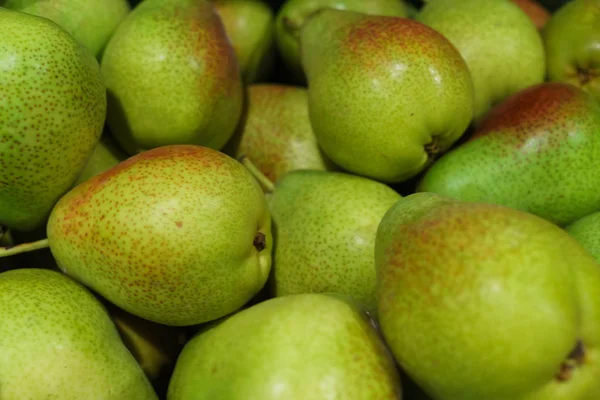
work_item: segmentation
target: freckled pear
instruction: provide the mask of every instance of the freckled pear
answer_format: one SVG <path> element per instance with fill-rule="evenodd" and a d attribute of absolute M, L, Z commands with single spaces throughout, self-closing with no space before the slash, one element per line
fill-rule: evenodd
<path fill-rule="evenodd" d="M 61 273 L 38 268 L 26 268 L 0 273 L 0 392 L 1 399 L 50 399 L 73 400 L 89 399 L 108 400 L 120 399 L 143 400 L 159 400 L 141 368 L 123 343 L 116 328 L 102 304 L 84 287 Z"/>
<path fill-rule="evenodd" d="M 473 111 L 473 89 L 470 73 L 460 54 L 448 40 L 432 29 L 418 22 L 405 18 L 367 15 L 350 11 L 324 9 L 310 17 L 300 31 L 302 62 L 308 81 L 309 113 L 314 132 L 322 149 L 335 163 L 350 172 L 385 182 L 400 182 L 418 174 L 439 154 L 448 149 L 464 132 L 471 120 Z"/>
<path fill-rule="evenodd" d="M 378 318 L 383 335 L 396 359 L 406 373 L 435 400 L 591 400 L 600 398 L 600 264 L 564 230 L 548 221 L 529 213 L 494 204 L 468 203 L 429 193 L 417 193 L 399 200 L 384 216 L 378 230 L 375 248 L 377 279 Z"/>
<path fill-rule="evenodd" d="M 558 224 L 566 224 L 600 209 L 600 174 L 598 174 L 597 161 L 600 156 L 600 107 L 590 95 L 572 85 L 559 83 L 544 83 L 524 90 L 507 99 L 492 110 L 469 141 L 463 144 L 441 158 L 427 171 L 418 187 L 418 191 L 432 192 L 466 201 L 494 203 L 533 213 Z"/>
<path fill-rule="evenodd" d="M 306 170 L 289 172 L 280 179 L 269 200 L 269 204 L 275 227 L 275 241 L 273 287 L 276 296 L 285 296 L 289 294 L 335 292 L 349 296 L 371 312 L 375 309 L 375 268 L 373 256 L 376 231 L 385 212 L 402 197 L 389 187 L 379 182 L 345 173 Z"/>
<path fill-rule="evenodd" d="M 262 189 L 243 165 L 222 153 L 205 147 L 190 145 L 171 145 L 143 152 L 84 182 L 65 195 L 52 211 L 47 228 L 49 246 L 61 270 L 91 288 L 116 305 L 133 314 L 151 321 L 174 326 L 194 325 L 221 317 L 238 309 L 261 289 L 270 273 L 272 244 L 270 216 Z"/>
<path fill-rule="evenodd" d="M 233 155 L 237 158 L 246 157 L 269 179 L 275 182 L 287 172 L 300 169 L 327 170 L 337 168 L 323 153 L 319 147 L 311 125 L 308 113 L 308 99 L 307 90 L 302 87 L 274 84 L 254 84 L 247 87 L 246 106 L 246 113 L 235 135 L 226 147 L 226 152 Z"/>
<path fill-rule="evenodd" d="M 20 12 L 0 8 L 0 224 L 15 231 L 31 231 L 43 226 L 55 202 L 71 187 L 100 138 L 106 115 L 106 92 L 102 82 L 98 63 L 92 54 L 55 23 L 47 19 Z"/>
<path fill-rule="evenodd" d="M 243 97 L 241 76 L 236 57 L 221 20 L 210 2 L 202 0 L 145 0 L 136 7 L 119 26 L 108 44 L 102 59 L 101 71 L 108 90 L 108 124 L 117 141 L 130 154 L 165 145 L 180 144 L 193 144 L 218 149 L 224 146 L 233 133 L 241 114 Z"/>
<path fill-rule="evenodd" d="M 586 216 L 572 223 L 565 227 L 565 230 L 594 256 L 599 263 L 600 261 L 600 211 Z"/>
<path fill-rule="evenodd" d="M 187 343 L 179 357 L 169 387 L 167 400 L 284 400 L 328 400 L 333 399 L 356 400 L 398 400 L 402 399 L 400 380 L 393 359 L 368 317 L 353 303 L 335 295 L 317 294 L 299 294 L 266 300 L 205 328 Z"/>

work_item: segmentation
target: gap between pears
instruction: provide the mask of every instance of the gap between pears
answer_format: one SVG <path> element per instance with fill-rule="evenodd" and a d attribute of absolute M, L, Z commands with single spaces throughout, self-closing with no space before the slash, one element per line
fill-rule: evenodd
<path fill-rule="evenodd" d="M 251 160 L 245 155 L 241 155 L 238 159 L 239 162 L 243 164 L 266 192 L 270 194 L 274 192 L 275 186 L 273 182 L 261 172 Z"/>

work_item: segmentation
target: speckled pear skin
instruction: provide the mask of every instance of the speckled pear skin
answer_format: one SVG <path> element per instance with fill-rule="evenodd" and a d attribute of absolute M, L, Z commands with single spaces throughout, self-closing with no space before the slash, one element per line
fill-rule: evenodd
<path fill-rule="evenodd" d="M 394 363 L 379 335 L 358 307 L 350 302 L 324 294 L 299 294 L 267 300 L 237 313 L 220 323 L 201 332 L 187 343 L 179 357 L 169 388 L 167 400 L 207 400 L 211 399 L 230 400 L 306 400 L 344 399 L 349 400 L 401 400 L 400 381 Z"/>
<path fill-rule="evenodd" d="M 81 285 L 60 273 L 43 269 L 26 268 L 0 273 L 0 365 L 0 395 L 2 399 L 50 399 L 73 400 L 88 399 L 109 400 L 120 399 L 143 400 L 159 400 L 144 373 L 120 339 L 119 335 L 107 312 L 98 300 Z"/>
<path fill-rule="evenodd" d="M 600 212 L 596 212 L 579 219 L 565 227 L 565 230 L 584 247 L 600 262 Z"/>
<path fill-rule="evenodd" d="M 596 100 L 600 100 L 600 33 L 600 2 L 596 0 L 574 0 L 566 3 L 554 13 L 542 32 L 547 56 L 547 71 L 549 80 L 570 83 L 580 87 L 594 96 Z"/>
<path fill-rule="evenodd" d="M 31 231 L 44 224 L 54 204 L 72 185 L 100 137 L 106 116 L 106 92 L 101 79 L 98 63 L 91 53 L 73 39 L 66 31 L 47 19 L 15 11 L 0 8 L 0 112 L 0 224 L 17 231 Z"/>
<path fill-rule="evenodd" d="M 593 257 L 561 228 L 535 215 L 493 204 L 467 203 L 429 193 L 418 193 L 402 198 L 383 217 L 377 234 L 376 247 L 378 318 L 383 335 L 400 365 L 434 400 L 592 400 L 600 397 L 600 266 Z"/>
<path fill-rule="evenodd" d="M 418 174 L 437 154 L 441 154 L 463 134 L 471 120 L 473 109 L 473 88 L 469 71 L 459 53 L 444 37 L 421 23 L 405 18 L 366 15 L 354 12 L 329 9 L 321 11 L 310 18 L 301 31 L 303 63 L 308 80 L 309 114 L 314 132 L 321 147 L 331 160 L 349 172 L 385 182 L 400 182 Z"/>
<path fill-rule="evenodd" d="M 538 30 L 542 29 L 551 17 L 551 13 L 538 1 L 534 0 L 510 0 L 522 9 L 530 18 Z"/>
<path fill-rule="evenodd" d="M 156 147 L 175 144 L 193 144 L 219 149 L 229 140 L 241 116 L 243 97 L 242 82 L 237 60 L 220 18 L 210 2 L 202 0 L 146 0 L 137 6 L 119 26 L 106 48 L 101 65 L 102 75 L 107 86 L 109 98 L 108 124 L 117 141 L 131 155 Z"/>
<path fill-rule="evenodd" d="M 372 312 L 375 308 L 375 268 L 373 256 L 377 227 L 384 214 L 401 196 L 384 184 L 365 178 L 338 172 L 314 171 L 291 171 L 279 180 L 269 202 L 275 228 L 275 246 L 272 281 L 274 294 L 280 296 L 301 293 L 337 292 L 349 296 Z"/>
<path fill-rule="evenodd" d="M 50 248 L 60 268 L 67 274 L 96 291 L 112 303 L 137 316 L 159 323 L 176 326 L 193 325 L 219 318 L 238 309 L 263 287 L 270 271 L 272 242 L 270 214 L 261 188 L 242 164 L 218 151 L 195 145 L 172 145 L 146 151 L 130 158 L 74 188 L 59 201 L 49 217 L 47 232 Z"/>
<path fill-rule="evenodd" d="M 274 14 L 270 6 L 263 0 L 214 0 L 215 9 L 222 21 L 235 53 L 244 82 L 248 84 L 266 79 L 271 71 L 273 66 L 275 45 L 274 36 Z"/>
<path fill-rule="evenodd" d="M 92 153 L 78 177 L 73 186 L 75 186 L 96 175 L 109 169 L 129 157 L 119 146 L 108 131 L 104 131 L 99 142 L 95 147 Z"/>
<path fill-rule="evenodd" d="M 306 88 L 295 86 L 276 84 L 254 84 L 247 87 L 245 118 L 240 124 L 234 137 L 226 147 L 227 153 L 237 158 L 244 156 L 248 157 L 263 174 L 273 182 L 277 181 L 287 172 L 300 169 L 323 170 L 333 170 L 338 169 L 324 154 L 319 147 L 311 125 L 308 113 L 308 97 Z"/>
<path fill-rule="evenodd" d="M 417 191 L 438 193 L 465 201 L 494 203 L 530 212 L 561 225 L 569 223 L 600 209 L 600 176 L 597 172 L 596 160 L 600 157 L 600 107 L 590 95 L 571 85 L 559 83 L 544 83 L 524 90 L 512 96 L 494 108 L 468 142 L 458 147 L 438 160 L 425 174 L 418 185 Z"/>
<path fill-rule="evenodd" d="M 0 5 L 6 8 L 29 13 L 47 18 L 55 22 L 62 27 L 99 59 L 106 44 L 117 27 L 130 11 L 129 3 L 125 0 L 0 0 Z"/>
<path fill-rule="evenodd" d="M 285 65 L 290 71 L 298 84 L 306 84 L 306 78 L 301 61 L 301 53 L 299 40 L 299 32 L 302 26 L 311 14 L 325 8 L 353 11 L 371 15 L 406 17 L 408 12 L 402 0 L 371 0 L 367 1 L 361 0 L 286 0 L 277 13 L 275 21 L 275 36 L 277 47 Z"/>
<path fill-rule="evenodd" d="M 528 87 L 544 81 L 546 67 L 543 43 L 537 28 L 527 14 L 511 1 L 501 0 L 482 1 L 478 0 L 431 0 L 423 7 L 417 19 L 441 33 L 452 42 L 460 52 L 470 69 L 475 89 L 475 104 L 474 119 L 478 121 L 494 105 L 508 96 Z"/>

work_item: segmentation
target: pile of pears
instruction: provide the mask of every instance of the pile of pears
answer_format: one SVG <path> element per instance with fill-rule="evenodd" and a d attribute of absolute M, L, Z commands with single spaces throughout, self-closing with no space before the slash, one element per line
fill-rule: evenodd
<path fill-rule="evenodd" d="M 285 0 L 41 0 L 0 0 L 0 400 L 600 400 L 600 0 L 567 0 L 553 7 L 534 0 Z"/>

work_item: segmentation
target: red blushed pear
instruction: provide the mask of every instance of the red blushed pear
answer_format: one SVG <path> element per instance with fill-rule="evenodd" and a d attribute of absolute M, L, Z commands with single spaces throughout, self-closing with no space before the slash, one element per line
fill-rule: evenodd
<path fill-rule="evenodd" d="M 463 134 L 473 115 L 473 88 L 471 76 L 467 66 L 457 49 L 443 35 L 420 23 L 406 18 L 368 15 L 349 11 L 326 9 L 316 13 L 305 22 L 300 34 L 302 61 L 308 81 L 309 115 L 314 132 L 321 147 L 333 162 L 350 172 L 386 182 L 400 182 L 418 174 L 438 155 L 442 153 Z"/>
<path fill-rule="evenodd" d="M 221 20 L 212 3 L 202 0 L 145 0 L 133 10 L 121 24 L 106 47 L 101 64 L 101 72 L 108 91 L 108 126 L 119 144 L 130 154 L 161 146 L 176 144 L 195 144 L 217 149 L 222 148 L 232 135 L 241 115 L 243 98 L 242 79 L 235 53 Z"/>
<path fill-rule="evenodd" d="M 539 31 L 542 29 L 550 18 L 551 14 L 545 7 L 535 0 L 512 0 L 512 2 L 519 6 L 530 18 Z"/>
<path fill-rule="evenodd" d="M 600 106 L 591 95 L 572 85 L 560 83 L 544 83 L 524 90 L 512 96 L 494 108 L 478 128 L 470 140 L 442 157 L 426 172 L 418 187 L 418 191 L 437 193 L 464 201 L 494 203 L 529 212 L 561 225 L 569 223 L 600 209 L 600 178 L 597 161 L 600 157 Z"/>
<path fill-rule="evenodd" d="M 416 193 L 400 200 L 387 211 L 378 228 L 375 247 L 377 278 L 378 318 L 383 335 L 396 359 L 406 373 L 434 400 L 594 400 L 600 398 L 600 266 L 590 253 L 564 230 L 548 221 L 529 213 L 494 204 L 468 203 L 430 193 Z"/>

